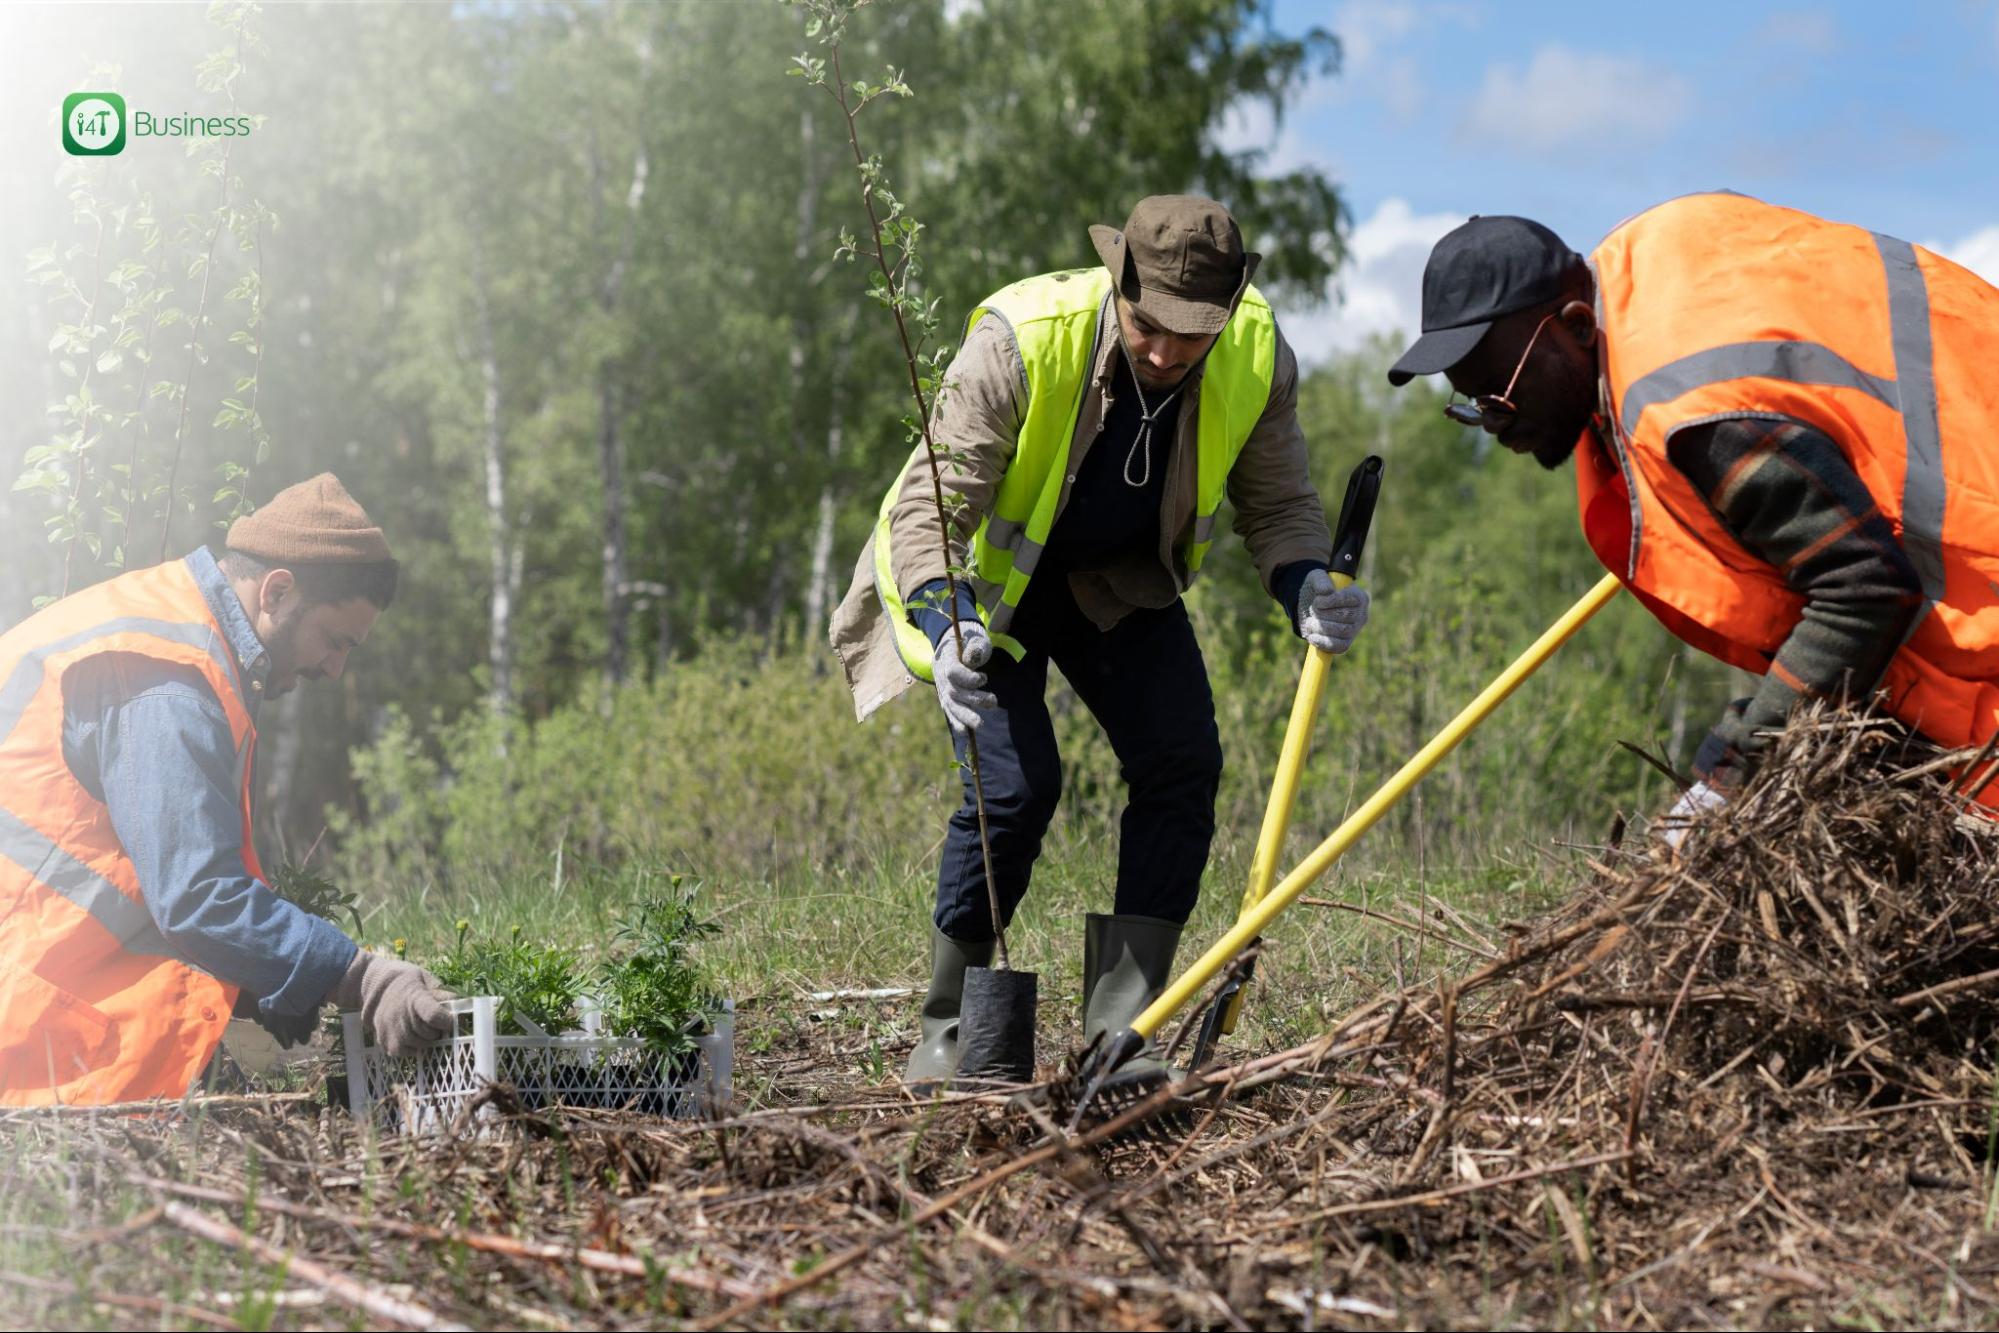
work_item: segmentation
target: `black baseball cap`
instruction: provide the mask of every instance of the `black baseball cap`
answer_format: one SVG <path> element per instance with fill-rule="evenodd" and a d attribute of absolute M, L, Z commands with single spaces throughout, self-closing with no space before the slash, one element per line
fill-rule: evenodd
<path fill-rule="evenodd" d="M 1445 235 L 1432 250 L 1424 273 L 1421 318 L 1422 333 L 1388 372 L 1390 382 L 1400 387 L 1416 376 L 1445 371 L 1471 353 L 1495 319 L 1546 303 L 1560 297 L 1565 279 L 1583 260 L 1544 225 L 1514 216 L 1475 216 Z"/>

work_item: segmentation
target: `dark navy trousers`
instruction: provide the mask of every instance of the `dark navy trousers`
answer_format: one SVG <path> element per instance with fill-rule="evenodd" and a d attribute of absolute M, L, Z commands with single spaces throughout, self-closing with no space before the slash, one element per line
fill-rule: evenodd
<path fill-rule="evenodd" d="M 1184 605 L 1134 610 L 1109 631 L 1101 631 L 1076 607 L 1063 574 L 1048 570 L 1036 578 L 1014 621 L 1013 634 L 1027 649 L 1019 662 L 997 647 L 985 671 L 999 707 L 986 713 L 978 735 L 994 874 L 1001 911 L 1008 922 L 1025 893 L 1062 789 L 1062 766 L 1045 698 L 1049 663 L 1056 665 L 1103 729 L 1118 759 L 1129 796 L 1121 824 L 1114 911 L 1184 923 L 1194 907 L 1214 830 L 1214 812 L 1223 759 L 1206 668 Z M 935 923 L 946 935 L 969 942 L 990 939 L 993 933 L 964 739 L 955 742 L 965 786 L 964 802 L 951 818 L 940 865 Z"/>

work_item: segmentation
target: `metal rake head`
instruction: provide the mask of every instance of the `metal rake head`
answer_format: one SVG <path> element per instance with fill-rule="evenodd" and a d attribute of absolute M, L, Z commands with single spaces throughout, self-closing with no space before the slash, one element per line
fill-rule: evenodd
<path fill-rule="evenodd" d="M 1129 1029 L 1101 1035 L 1080 1053 L 1069 1056 L 1067 1076 L 1048 1085 L 1049 1108 L 1070 1135 L 1127 1120 L 1113 1131 L 1110 1138 L 1137 1137 L 1164 1140 L 1176 1139 L 1191 1123 L 1188 1103 L 1169 1091 L 1177 1076 L 1172 1068 L 1147 1062 L 1134 1067 L 1128 1063 L 1144 1048 L 1144 1039 Z"/>

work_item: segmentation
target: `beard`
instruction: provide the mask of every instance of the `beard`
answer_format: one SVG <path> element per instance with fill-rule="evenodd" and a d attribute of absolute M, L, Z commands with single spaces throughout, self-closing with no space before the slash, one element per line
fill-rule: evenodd
<path fill-rule="evenodd" d="M 1571 437 L 1564 443 L 1552 439 L 1537 445 L 1531 451 L 1532 457 L 1546 470 L 1553 471 L 1559 469 L 1571 456 L 1580 438 L 1580 432 L 1575 436 Z"/>
<path fill-rule="evenodd" d="M 299 608 L 274 627 L 271 642 L 266 645 L 270 660 L 265 698 L 277 698 L 289 693 L 297 684 L 301 674 L 298 669 L 297 635 L 303 621 L 303 608 Z"/>
<path fill-rule="evenodd" d="M 1518 442 L 1501 439 L 1503 443 L 1530 454 L 1545 470 L 1557 470 L 1569 459 L 1588 425 L 1596 403 L 1597 385 L 1594 367 L 1565 360 L 1559 363 L 1548 392 L 1548 401 L 1559 406 L 1546 420 L 1521 421 Z"/>
<path fill-rule="evenodd" d="M 1140 388 L 1156 392 L 1171 389 L 1184 382 L 1192 367 L 1181 367 L 1162 376 L 1131 353 L 1128 347 L 1124 351 L 1127 367 Z"/>

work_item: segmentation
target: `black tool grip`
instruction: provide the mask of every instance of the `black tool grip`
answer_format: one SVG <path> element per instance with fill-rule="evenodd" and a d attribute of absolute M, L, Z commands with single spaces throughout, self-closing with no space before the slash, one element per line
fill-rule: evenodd
<path fill-rule="evenodd" d="M 1379 456 L 1369 455 L 1356 466 L 1350 476 L 1335 530 L 1335 541 L 1330 570 L 1351 579 L 1357 576 L 1359 560 L 1370 530 L 1380 487 L 1383 462 Z"/>

